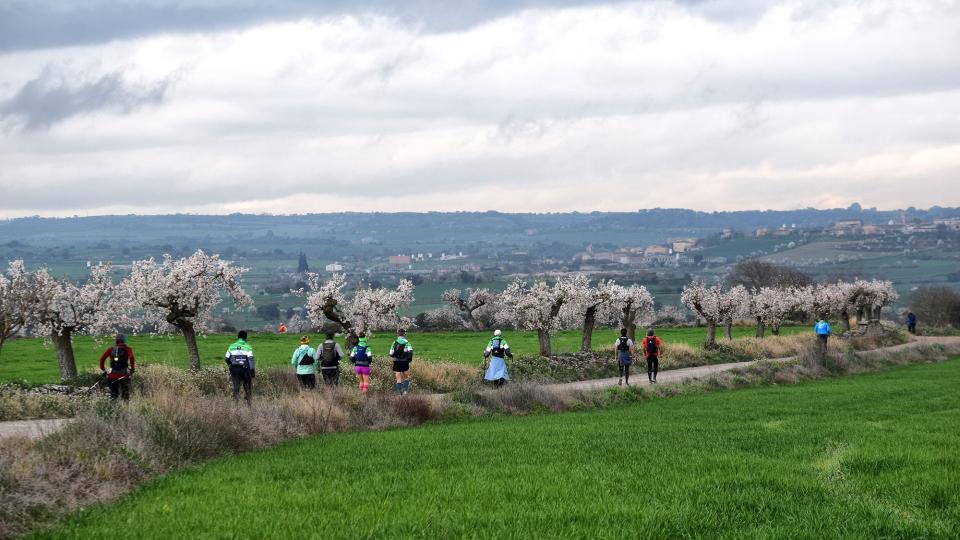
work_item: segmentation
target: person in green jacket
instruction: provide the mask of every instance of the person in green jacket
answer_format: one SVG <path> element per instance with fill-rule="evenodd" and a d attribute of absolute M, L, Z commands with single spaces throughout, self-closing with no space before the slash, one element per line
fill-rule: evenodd
<path fill-rule="evenodd" d="M 316 388 L 316 373 L 315 350 L 309 346 L 310 339 L 307 335 L 300 338 L 300 346 L 294 351 L 291 361 L 291 365 L 295 366 L 295 373 L 302 387 L 312 389 Z"/>
<path fill-rule="evenodd" d="M 363 394 L 367 394 L 369 388 L 370 376 L 371 372 L 370 367 L 373 359 L 372 350 L 368 344 L 365 333 L 360 333 L 358 337 L 359 339 L 357 345 L 352 348 L 350 355 L 350 359 L 354 366 L 354 371 L 358 379 L 360 392 Z"/>
<path fill-rule="evenodd" d="M 233 400 L 238 402 L 240 386 L 244 388 L 245 400 L 249 406 L 252 402 L 252 381 L 255 376 L 255 365 L 252 347 L 247 342 L 247 332 L 242 330 L 238 334 L 238 339 L 228 349 L 225 355 L 225 361 L 229 368 L 233 389 Z"/>
<path fill-rule="evenodd" d="M 409 368 L 413 355 L 413 347 L 406 338 L 405 334 L 405 330 L 401 329 L 397 333 L 398 337 L 391 347 L 390 355 L 393 359 L 393 368 L 396 378 L 395 388 L 398 395 L 406 395 L 409 391 Z"/>

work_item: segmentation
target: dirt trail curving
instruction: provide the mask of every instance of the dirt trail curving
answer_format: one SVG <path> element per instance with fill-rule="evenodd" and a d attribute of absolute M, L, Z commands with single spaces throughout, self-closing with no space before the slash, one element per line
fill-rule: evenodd
<path fill-rule="evenodd" d="M 748 366 L 758 362 L 791 362 L 795 357 L 774 359 L 709 365 L 663 371 L 658 374 L 658 384 L 675 383 Z M 71 421 L 71 419 L 50 419 L 0 422 L 0 439 L 19 436 L 35 439 L 57 431 Z M 918 336 L 911 342 L 869 351 L 863 351 L 857 354 L 864 355 L 877 354 L 881 352 L 894 352 L 931 344 L 960 345 L 960 336 L 943 337 L 939 336 Z M 578 391 L 602 389 L 618 385 L 618 378 L 607 378 L 567 383 L 546 385 L 547 389 L 553 391 Z M 634 366 L 631 384 L 649 384 L 643 364 L 638 362 Z M 425 397 L 440 399 L 445 395 L 436 394 Z"/>

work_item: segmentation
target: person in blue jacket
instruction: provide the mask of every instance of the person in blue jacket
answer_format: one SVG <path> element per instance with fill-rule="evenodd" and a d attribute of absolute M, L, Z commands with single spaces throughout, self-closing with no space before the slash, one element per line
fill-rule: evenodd
<path fill-rule="evenodd" d="M 831 334 L 830 324 L 821 318 L 817 322 L 814 326 L 814 330 L 819 340 L 821 354 L 826 354 L 827 350 L 827 345 L 828 339 Z"/>
<path fill-rule="evenodd" d="M 906 318 L 906 322 L 908 331 L 911 334 L 916 335 L 916 331 L 917 319 L 916 315 L 912 311 L 908 311 Z"/>

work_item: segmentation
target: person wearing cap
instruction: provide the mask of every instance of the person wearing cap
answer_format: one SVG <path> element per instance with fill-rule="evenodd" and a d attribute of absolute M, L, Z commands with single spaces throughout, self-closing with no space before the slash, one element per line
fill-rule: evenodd
<path fill-rule="evenodd" d="M 343 350 L 335 340 L 335 332 L 327 332 L 325 341 L 320 346 L 316 348 L 314 359 L 318 362 L 323 381 L 328 386 L 338 386 L 339 382 L 339 361 L 345 357 Z"/>
<path fill-rule="evenodd" d="M 316 388 L 316 373 L 315 350 L 309 346 L 310 340 L 308 336 L 302 336 L 300 339 L 300 345 L 293 353 L 291 361 L 291 365 L 295 366 L 295 370 L 296 376 L 302 387 L 312 389 Z"/>
<path fill-rule="evenodd" d="M 496 329 L 493 337 L 488 344 L 484 352 L 484 359 L 490 358 L 490 363 L 485 373 L 484 380 L 493 382 L 495 387 L 501 387 L 505 382 L 510 380 L 505 359 L 509 357 L 512 361 L 513 356 L 508 343 L 502 336 L 501 330 Z"/>
<path fill-rule="evenodd" d="M 407 339 L 404 328 L 397 331 L 397 337 L 390 350 L 390 355 L 393 359 L 393 369 L 396 378 L 395 389 L 398 395 L 407 395 L 409 391 L 410 380 L 409 379 L 409 369 L 413 356 L 413 347 Z"/>
<path fill-rule="evenodd" d="M 228 366 L 232 384 L 232 395 L 235 402 L 239 400 L 239 391 L 242 385 L 244 391 L 244 396 L 248 406 L 252 404 L 252 381 L 255 376 L 255 367 L 253 351 L 247 341 L 248 333 L 242 329 L 238 334 L 238 339 L 228 349 L 225 355 L 225 361 Z"/>
<path fill-rule="evenodd" d="M 130 376 L 134 374 L 135 364 L 133 350 L 127 345 L 123 333 L 115 336 L 115 344 L 104 351 L 99 360 L 99 367 L 102 373 L 106 375 L 112 401 L 120 397 L 125 401 L 129 400 Z M 105 361 L 110 358 L 109 373 L 105 365 Z"/>
<path fill-rule="evenodd" d="M 358 379 L 359 389 L 362 394 L 367 394 L 368 392 L 371 372 L 370 367 L 373 359 L 372 350 L 369 345 L 365 333 L 358 334 L 358 344 L 352 348 L 350 355 L 350 359 L 354 366 L 354 371 Z"/>

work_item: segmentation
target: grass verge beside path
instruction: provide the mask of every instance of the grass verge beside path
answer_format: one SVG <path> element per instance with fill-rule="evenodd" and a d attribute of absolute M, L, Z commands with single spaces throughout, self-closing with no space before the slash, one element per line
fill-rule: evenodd
<path fill-rule="evenodd" d="M 157 480 L 121 502 L 81 512 L 57 529 L 38 533 L 35 538 L 94 538 L 123 534 L 142 538 L 219 537 L 328 538 L 341 537 L 482 537 L 486 538 L 587 537 L 621 538 L 702 536 L 773 537 L 957 537 L 960 533 L 960 430 L 960 359 L 945 363 L 900 367 L 881 373 L 790 386 L 696 395 L 598 411 L 468 422 L 404 430 L 324 436 L 230 458 Z"/>
<path fill-rule="evenodd" d="M 42 339 L 20 339 L 6 343 L 0 355 L 0 382 L 19 381 L 35 384 L 59 382 L 55 349 Z M 415 348 L 415 362 L 448 362 L 475 365 L 479 362 L 492 332 L 445 332 L 425 333 L 411 332 L 409 336 Z M 178 335 L 160 336 L 129 336 L 128 343 L 133 348 L 139 365 L 161 364 L 186 368 L 187 356 L 183 338 Z M 254 348 L 259 367 L 288 366 L 292 354 L 299 344 L 299 335 L 258 334 L 251 334 L 250 342 Z M 78 335 L 73 341 L 78 370 L 83 373 L 96 370 L 99 356 L 111 342 Z M 222 366 L 224 351 L 236 339 L 235 334 L 211 334 L 199 338 L 198 343 L 203 367 Z M 705 328 L 665 328 L 657 331 L 664 342 L 668 356 L 671 345 L 698 347 L 703 344 Z M 538 350 L 536 333 L 528 331 L 505 331 L 514 354 L 535 355 Z M 579 331 L 562 331 L 553 336 L 553 346 L 556 353 L 568 353 L 579 350 L 581 335 Z M 618 334 L 612 329 L 598 329 L 594 335 L 594 350 L 608 351 Z M 386 356 L 394 336 L 383 331 L 370 340 L 375 355 Z M 753 336 L 753 327 L 734 327 L 734 338 Z M 810 331 L 807 327 L 785 327 L 782 331 L 784 336 Z M 319 341 L 321 336 L 311 333 L 314 347 Z"/>

